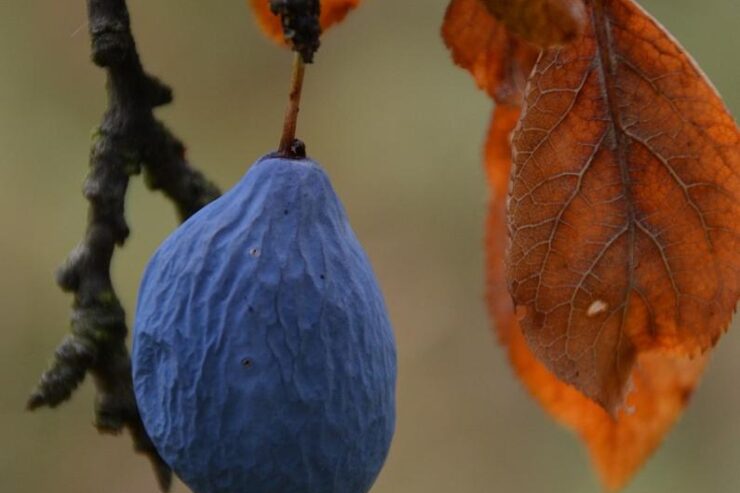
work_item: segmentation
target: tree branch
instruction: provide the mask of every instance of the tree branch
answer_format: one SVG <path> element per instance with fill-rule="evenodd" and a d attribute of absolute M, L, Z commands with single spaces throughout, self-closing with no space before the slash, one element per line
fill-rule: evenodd
<path fill-rule="evenodd" d="M 304 63 L 312 63 L 314 55 L 319 48 L 321 31 L 320 20 L 321 5 L 319 0 L 269 0 L 271 12 L 280 17 L 283 30 L 284 38 L 295 52 L 299 53 Z"/>
<path fill-rule="evenodd" d="M 134 398 L 129 354 L 126 345 L 127 328 L 124 311 L 113 288 L 110 276 L 110 266 L 115 247 L 123 245 L 129 233 L 124 214 L 125 196 L 130 176 L 144 170 L 148 187 L 163 191 L 175 204 L 181 219 L 185 219 L 220 195 L 219 189 L 188 164 L 183 144 L 153 115 L 153 108 L 172 102 L 171 89 L 143 70 L 131 31 L 128 11 L 124 0 L 87 0 L 93 62 L 107 71 L 108 106 L 91 148 L 89 172 L 82 191 L 89 202 L 87 230 L 83 239 L 57 273 L 57 281 L 62 289 L 74 295 L 71 323 L 72 332 L 56 350 L 53 365 L 44 374 L 28 402 L 29 410 L 44 406 L 54 407 L 68 399 L 88 372 L 93 375 L 96 387 L 95 423 L 100 432 L 118 433 L 125 428 L 131 432 L 135 449 L 151 459 L 161 490 L 167 490 L 171 482 L 171 471 L 159 456 L 143 427 Z"/>

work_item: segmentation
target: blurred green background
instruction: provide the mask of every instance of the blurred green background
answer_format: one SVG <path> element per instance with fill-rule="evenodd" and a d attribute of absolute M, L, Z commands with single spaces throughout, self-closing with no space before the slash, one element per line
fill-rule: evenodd
<path fill-rule="evenodd" d="M 600 489 L 584 450 L 575 437 L 549 420 L 515 380 L 490 331 L 482 299 L 482 231 L 486 196 L 479 152 L 492 106 L 466 73 L 453 66 L 438 34 L 446 0 L 392 1 L 369 0 L 342 25 L 326 36 L 316 66 L 309 68 L 299 135 L 307 142 L 309 153 L 327 168 L 381 280 L 396 330 L 400 353 L 399 422 L 391 454 L 373 492 L 507 492 L 592 492 Z M 92 427 L 92 385 L 88 380 L 70 402 L 54 411 L 23 412 L 24 401 L 66 330 L 70 299 L 55 286 L 52 273 L 83 234 L 86 205 L 79 191 L 86 172 L 90 138 L 105 105 L 103 73 L 90 63 L 84 1 L 32 0 L 23 2 L 1 0 L 0 7 L 0 307 L 2 330 L 0 345 L 0 493 L 75 492 L 156 492 L 148 462 L 132 453 L 130 439 L 99 436 Z M 243 1 L 129 0 L 134 28 L 145 66 L 175 88 L 176 102 L 158 113 L 188 145 L 190 158 L 224 189 L 232 185 L 254 160 L 277 145 L 286 96 L 291 56 L 263 39 Z M 626 490 L 630 493 L 740 492 L 740 327 L 723 338 L 691 406 L 657 453 Z M 665 23 L 701 64 L 736 115 L 740 112 L 740 3 L 736 0 L 645 0 L 643 5 Z M 134 233 L 115 259 L 114 282 L 131 318 L 139 276 L 150 253 L 176 225 L 174 210 L 162 196 L 151 194 L 138 178 L 131 183 L 127 214 Z"/>

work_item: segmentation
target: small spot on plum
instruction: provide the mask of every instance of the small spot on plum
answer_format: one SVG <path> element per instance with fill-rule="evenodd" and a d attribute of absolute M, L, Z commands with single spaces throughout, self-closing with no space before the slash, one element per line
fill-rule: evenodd
<path fill-rule="evenodd" d="M 251 256 L 256 258 L 259 257 L 261 253 L 260 249 L 255 247 L 256 248 L 252 248 L 248 251 Z"/>
<path fill-rule="evenodd" d="M 289 214 L 289 210 L 288 209 L 284 209 L 283 212 L 284 215 L 288 215 Z"/>
<path fill-rule="evenodd" d="M 324 280 L 325 278 L 325 274 L 321 274 L 320 277 L 320 279 Z"/>
<path fill-rule="evenodd" d="M 253 362 L 252 360 L 248 358 L 245 358 L 241 360 L 241 362 L 242 366 L 246 368 L 250 368 L 253 366 Z"/>

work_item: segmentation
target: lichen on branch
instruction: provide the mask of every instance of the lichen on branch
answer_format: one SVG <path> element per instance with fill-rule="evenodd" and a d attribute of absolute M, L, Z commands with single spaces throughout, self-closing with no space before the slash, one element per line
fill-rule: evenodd
<path fill-rule="evenodd" d="M 93 62 L 107 72 L 108 106 L 91 148 L 89 172 L 82 191 L 89 202 L 87 229 L 83 238 L 57 273 L 57 281 L 62 289 L 74 295 L 71 319 L 71 332 L 56 350 L 52 366 L 43 375 L 27 404 L 28 408 L 55 407 L 69 398 L 88 372 L 94 377 L 96 389 L 95 424 L 99 431 L 116 434 L 127 428 L 132 435 L 135 449 L 151 459 L 161 490 L 167 490 L 171 482 L 171 471 L 159 456 L 142 425 L 132 389 L 129 354 L 126 345 L 127 329 L 124 310 L 113 288 L 110 273 L 111 260 L 116 246 L 122 246 L 130 232 L 125 219 L 125 197 L 130 176 L 144 171 L 148 186 L 154 190 L 160 190 L 173 201 L 183 220 L 220 195 L 220 190 L 187 162 L 184 145 L 153 115 L 153 108 L 172 102 L 172 89 L 143 70 L 131 31 L 129 15 L 125 0 L 87 0 Z"/>

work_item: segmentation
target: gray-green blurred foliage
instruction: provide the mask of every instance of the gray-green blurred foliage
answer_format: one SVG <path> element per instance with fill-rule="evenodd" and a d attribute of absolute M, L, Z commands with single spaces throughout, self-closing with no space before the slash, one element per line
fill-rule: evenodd
<path fill-rule="evenodd" d="M 325 38 L 315 66 L 309 67 L 298 133 L 307 143 L 309 153 L 326 167 L 374 264 L 386 296 L 400 346 L 399 424 L 391 455 L 373 492 L 403 493 L 430 492 L 574 493 L 600 491 L 582 445 L 541 411 L 514 378 L 490 331 L 483 300 L 482 240 L 486 195 L 479 155 L 492 104 L 477 90 L 468 74 L 453 66 L 438 34 L 445 0 L 412 1 L 365 0 L 364 5 Z M 3 320 L 0 350 L 0 493 L 154 492 L 157 488 L 146 460 L 132 453 L 129 438 L 101 437 L 92 428 L 92 391 L 88 381 L 70 402 L 54 411 L 23 412 L 25 399 L 67 329 L 70 298 L 54 286 L 53 272 L 83 233 L 86 204 L 79 191 L 87 166 L 90 138 L 105 105 L 103 73 L 90 63 L 85 10 L 82 0 L 0 0 L 0 311 Z M 292 57 L 262 38 L 243 0 L 129 0 L 134 28 L 145 66 L 175 88 L 175 104 L 158 113 L 187 144 L 190 158 L 224 189 L 232 185 L 255 159 L 277 146 Z M 740 492 L 740 327 L 721 339 L 703 383 L 681 422 L 626 491 L 630 493 Z M 740 3 L 736 0 L 648 0 L 642 4 L 660 19 L 696 58 L 737 115 L 740 110 Z M 129 194 L 128 217 L 134 234 L 115 258 L 114 281 L 131 320 L 139 278 L 148 256 L 177 224 L 173 206 L 135 180 Z"/>

